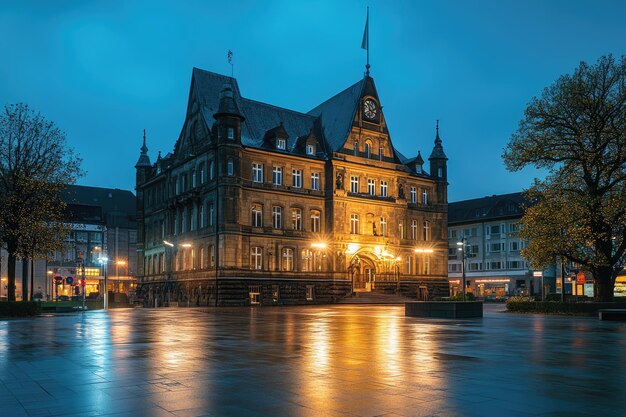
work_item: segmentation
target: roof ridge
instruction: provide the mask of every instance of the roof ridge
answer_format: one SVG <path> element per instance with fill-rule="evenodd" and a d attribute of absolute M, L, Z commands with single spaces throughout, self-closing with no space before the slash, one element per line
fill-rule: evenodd
<path fill-rule="evenodd" d="M 362 83 L 366 80 L 365 79 L 364 77 L 363 79 L 359 80 L 343 90 L 337 93 L 331 97 L 319 104 L 307 112 L 307 114 L 312 112 L 322 106 L 326 103 L 345 93 L 347 91 L 355 87 L 357 84 Z"/>
<path fill-rule="evenodd" d="M 260 101 L 240 96 L 240 99 L 255 103 L 256 103 L 270 107 L 283 110 L 303 116 L 310 117 L 314 119 L 317 117 L 306 113 L 300 112 L 296 110 L 291 109 Z"/>

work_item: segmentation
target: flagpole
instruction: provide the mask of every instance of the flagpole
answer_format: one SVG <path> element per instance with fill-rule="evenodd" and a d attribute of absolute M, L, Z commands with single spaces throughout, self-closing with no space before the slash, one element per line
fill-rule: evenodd
<path fill-rule="evenodd" d="M 366 27 L 367 35 L 367 40 L 366 61 L 366 74 L 369 75 L 369 71 L 370 67 L 369 60 L 370 45 L 369 38 L 369 6 L 367 6 Z"/>

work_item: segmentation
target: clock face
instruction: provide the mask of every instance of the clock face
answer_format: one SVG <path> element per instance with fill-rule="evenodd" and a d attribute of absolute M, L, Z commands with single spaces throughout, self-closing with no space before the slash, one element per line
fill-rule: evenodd
<path fill-rule="evenodd" d="M 377 107 L 375 102 L 369 99 L 364 102 L 364 114 L 367 119 L 375 119 L 377 115 Z"/>

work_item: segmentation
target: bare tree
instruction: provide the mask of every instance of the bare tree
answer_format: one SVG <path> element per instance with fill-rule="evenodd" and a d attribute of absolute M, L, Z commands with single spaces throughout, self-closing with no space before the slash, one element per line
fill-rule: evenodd
<path fill-rule="evenodd" d="M 572 75 L 564 75 L 542 92 L 541 97 L 532 99 L 525 111 L 525 116 L 504 152 L 503 157 L 508 170 L 515 171 L 529 165 L 548 170 L 549 174 L 545 180 L 536 182 L 526 193 L 533 204 L 527 209 L 522 219 L 523 228 L 519 236 L 529 240 L 529 245 L 521 252 L 537 268 L 543 267 L 558 258 L 576 262 L 593 274 L 597 300 L 606 301 L 612 300 L 616 276 L 623 267 L 626 248 L 626 56 L 616 61 L 611 55 L 600 58 L 594 66 L 582 62 Z"/>
<path fill-rule="evenodd" d="M 66 207 L 60 196 L 60 192 L 69 184 L 73 184 L 78 176 L 82 174 L 80 167 L 81 159 L 66 145 L 64 133 L 39 113 L 33 111 L 26 104 L 5 105 L 4 112 L 0 116 L 0 240 L 5 242 L 8 254 L 8 301 L 15 301 L 15 266 L 18 257 L 25 258 L 42 256 L 62 244 L 62 240 L 67 229 L 63 222 Z M 26 299 L 27 278 L 23 276 L 23 299 Z"/>

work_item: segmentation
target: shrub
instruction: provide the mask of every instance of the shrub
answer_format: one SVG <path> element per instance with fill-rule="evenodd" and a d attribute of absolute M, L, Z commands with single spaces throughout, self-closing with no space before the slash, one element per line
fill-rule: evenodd
<path fill-rule="evenodd" d="M 0 302 L 0 317 L 17 317 L 34 316 L 40 314 L 41 310 L 41 306 L 39 302 L 34 302 L 23 301 L 19 302 Z"/>
<path fill-rule="evenodd" d="M 541 302 L 516 300 L 512 298 L 507 301 L 506 306 L 508 312 L 528 313 L 559 314 L 570 315 L 595 315 L 599 309 L 608 308 L 622 308 L 626 307 L 623 303 L 616 303 L 572 302 L 550 301 Z"/>
<path fill-rule="evenodd" d="M 449 301 L 463 301 L 463 295 L 461 294 L 457 294 L 457 295 L 449 297 Z M 466 296 L 466 301 L 475 301 L 476 299 L 475 295 L 472 293 L 467 293 Z"/>

